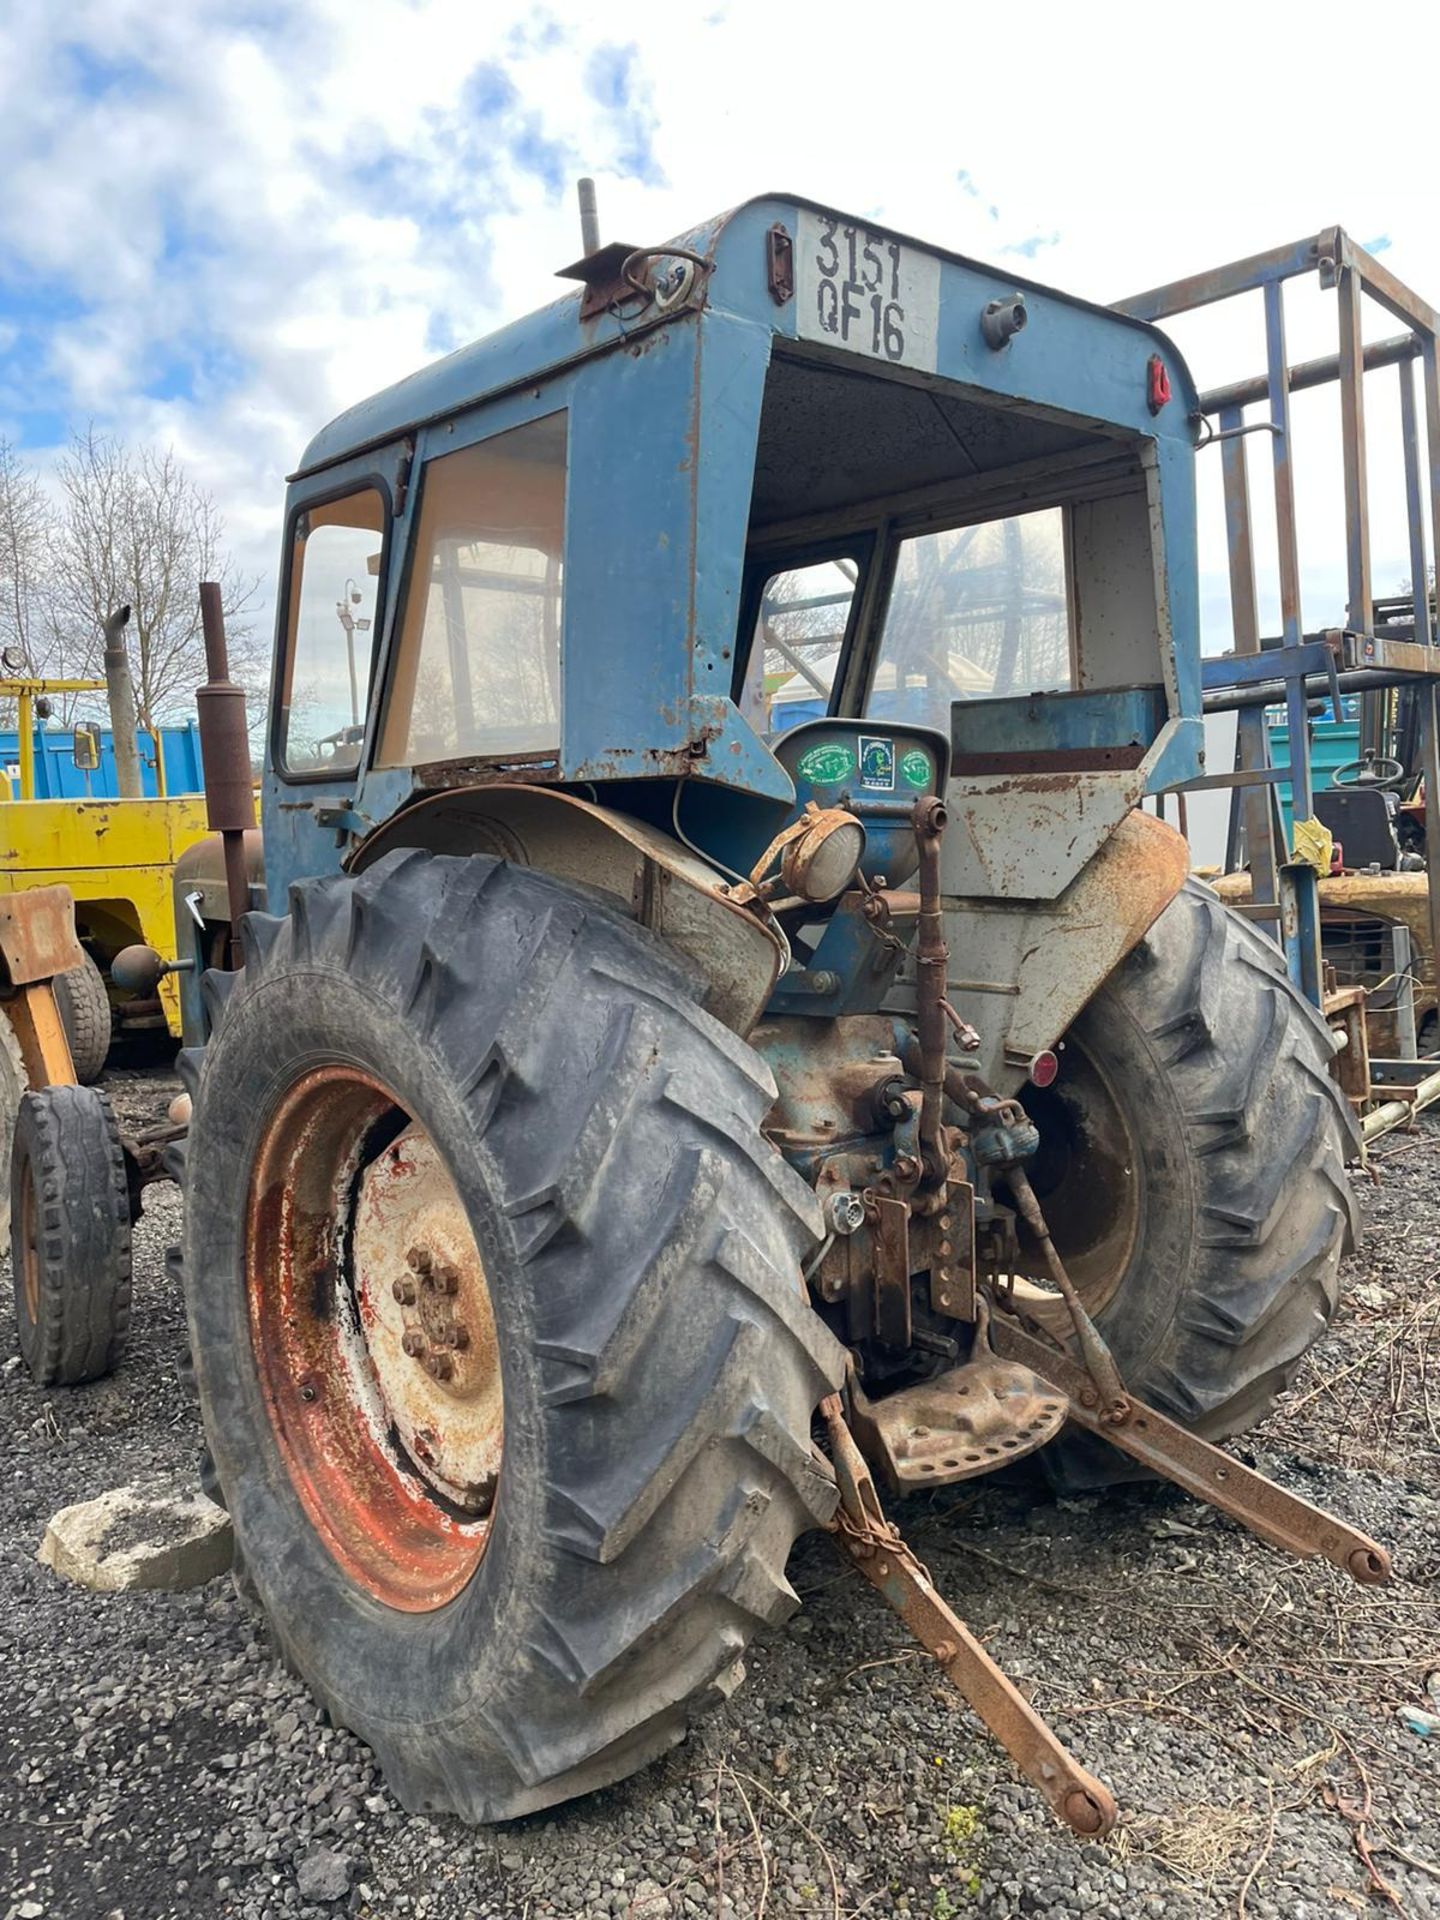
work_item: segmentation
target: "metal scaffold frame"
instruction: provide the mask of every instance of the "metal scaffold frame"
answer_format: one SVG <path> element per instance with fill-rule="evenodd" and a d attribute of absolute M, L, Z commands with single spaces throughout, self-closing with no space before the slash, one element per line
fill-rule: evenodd
<path fill-rule="evenodd" d="M 1362 695 L 1361 749 L 1381 752 L 1393 689 L 1406 688 L 1418 720 L 1419 761 L 1426 796 L 1425 853 L 1432 952 L 1440 956 L 1440 735 L 1436 715 L 1440 667 L 1428 570 L 1440 547 L 1440 315 L 1337 226 L 1316 236 L 1119 301 L 1120 311 L 1154 323 L 1251 292 L 1264 296 L 1265 372 L 1199 396 L 1200 445 L 1217 444 L 1222 465 L 1234 650 L 1203 662 L 1204 710 L 1237 714 L 1236 766 L 1187 785 L 1233 789 L 1227 866 L 1237 859 L 1241 832 L 1251 875 L 1251 915 L 1274 926 L 1296 982 L 1319 1008 L 1326 1004 L 1320 949 L 1319 877 L 1313 864 L 1295 857 L 1280 816 L 1276 787 L 1290 782 L 1295 822 L 1310 819 L 1314 810 L 1308 711 L 1314 697 L 1328 698 L 1338 720 L 1344 694 Z M 1340 388 L 1348 595 L 1345 627 L 1306 633 L 1303 621 L 1290 398 L 1296 392 L 1334 383 Z M 1409 595 L 1387 596 L 1378 612 L 1371 567 L 1365 377 L 1389 368 L 1398 380 L 1411 587 Z M 1263 432 L 1270 440 L 1282 632 L 1262 637 L 1257 596 L 1252 509 L 1244 439 Z M 1338 352 L 1332 356 L 1291 366 L 1286 349 L 1284 285 L 1311 272 L 1337 296 Z M 1264 710 L 1283 701 L 1287 716 L 1290 766 L 1271 767 Z M 1366 296 L 1401 323 L 1403 332 L 1366 346 L 1361 333 Z M 1414 1062 L 1376 1062 L 1375 1084 L 1420 1079 Z M 1418 362 L 1424 399 L 1415 391 Z"/>

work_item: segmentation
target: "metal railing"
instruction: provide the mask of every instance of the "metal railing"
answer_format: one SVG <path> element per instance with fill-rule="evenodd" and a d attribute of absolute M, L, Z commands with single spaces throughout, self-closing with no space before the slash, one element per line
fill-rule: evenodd
<path fill-rule="evenodd" d="M 1232 846 L 1242 822 L 1256 914 L 1276 922 L 1299 985 L 1321 1004 L 1318 880 L 1314 868 L 1291 857 L 1274 791 L 1277 780 L 1290 780 L 1296 822 L 1314 813 L 1308 711 L 1314 695 L 1328 695 L 1338 720 L 1342 693 L 1362 693 L 1361 750 L 1383 751 L 1391 690 L 1402 687 L 1418 730 L 1419 761 L 1426 794 L 1426 861 L 1432 948 L 1440 955 L 1440 739 L 1436 726 L 1440 666 L 1428 580 L 1430 562 L 1440 551 L 1440 315 L 1337 226 L 1319 235 L 1122 300 L 1116 307 L 1133 317 L 1157 322 L 1251 292 L 1263 295 L 1265 372 L 1200 395 L 1201 446 L 1217 442 L 1222 468 L 1234 650 L 1202 663 L 1206 711 L 1236 711 L 1237 754 L 1234 772 L 1211 774 L 1190 786 L 1232 786 Z M 1304 633 L 1290 402 L 1292 393 L 1333 383 L 1339 386 L 1346 535 L 1347 611 L 1344 629 Z M 1406 608 L 1387 595 L 1384 621 L 1377 621 L 1372 573 L 1365 379 L 1393 367 L 1398 383 L 1411 588 Z M 1270 440 L 1282 631 L 1262 638 L 1256 585 L 1254 529 L 1244 438 L 1260 431 Z M 1338 352 L 1327 358 L 1290 365 L 1286 348 L 1284 282 L 1312 273 L 1337 296 Z M 1264 705 L 1284 699 L 1292 764 L 1281 771 L 1270 767 Z M 1402 324 L 1401 334 L 1365 346 L 1361 325 L 1367 296 Z M 1419 363 L 1424 409 L 1415 389 Z"/>

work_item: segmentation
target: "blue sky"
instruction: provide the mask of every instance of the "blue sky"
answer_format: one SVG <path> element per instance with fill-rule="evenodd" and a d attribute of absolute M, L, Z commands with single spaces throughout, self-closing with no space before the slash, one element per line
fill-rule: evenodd
<path fill-rule="evenodd" d="M 873 6 L 725 0 L 618 11 L 484 0 L 197 0 L 159 9 L 149 0 L 9 0 L 0 24 L 0 428 L 45 468 L 72 421 L 173 445 L 221 505 L 240 564 L 272 577 L 285 472 L 324 419 L 424 361 L 556 295 L 553 271 L 579 251 L 573 178 L 597 176 L 604 231 L 643 243 L 669 235 L 754 191 L 786 186 L 1102 300 L 1341 221 L 1360 239 L 1385 241 L 1394 270 L 1440 300 L 1437 142 L 1424 115 L 1406 106 L 1402 75 L 1436 71 L 1437 8 L 1403 1 L 1386 11 L 1383 41 L 1351 23 L 1342 52 L 1311 8 L 1217 3 L 1194 15 L 1147 5 L 1029 5 L 1022 12 L 915 1 L 878 19 Z M 1203 386 L 1255 369 L 1255 334 L 1223 314 L 1181 333 Z M 1337 502 L 1318 481 L 1305 500 L 1313 571 L 1337 578 Z M 1307 287 L 1291 313 L 1294 357 L 1328 350 L 1334 309 Z M 1388 530 L 1393 502 L 1376 456 L 1377 579 L 1404 550 Z M 1214 549 L 1219 499 L 1208 478 L 1201 525 Z M 1212 551 L 1207 598 L 1220 594 L 1219 556 Z M 1378 401 L 1374 429 L 1383 445 L 1390 417 Z"/>

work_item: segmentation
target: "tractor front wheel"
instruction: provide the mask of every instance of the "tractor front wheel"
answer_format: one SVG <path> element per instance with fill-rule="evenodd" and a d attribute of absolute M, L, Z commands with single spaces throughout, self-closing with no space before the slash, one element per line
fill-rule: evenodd
<path fill-rule="evenodd" d="M 750 1635 L 797 1604 L 784 1570 L 795 1536 L 832 1513 L 836 1493 L 810 1448 L 812 1410 L 842 1377 L 843 1352 L 804 1300 L 799 1267 L 818 1230 L 815 1198 L 760 1135 L 774 1086 L 755 1054 L 698 1007 L 699 985 L 668 949 L 595 897 L 501 862 L 400 851 L 363 873 L 296 886 L 285 918 L 246 917 L 242 973 L 206 976 L 215 1029 L 197 1072 L 186 1164 L 184 1260 L 195 1372 L 210 1451 L 244 1571 L 288 1656 L 335 1718 L 368 1740 L 405 1805 L 487 1821 L 518 1816 L 621 1778 L 682 1737 L 695 1710 L 735 1685 Z"/>

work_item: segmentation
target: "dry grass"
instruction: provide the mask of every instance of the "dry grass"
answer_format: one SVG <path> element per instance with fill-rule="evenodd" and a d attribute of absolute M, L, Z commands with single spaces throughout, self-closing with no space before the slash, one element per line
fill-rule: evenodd
<path fill-rule="evenodd" d="M 1186 1883 L 1212 1892 L 1217 1882 L 1232 1880 L 1242 1859 L 1256 1847 L 1266 1829 L 1266 1813 L 1238 1805 L 1220 1806 L 1201 1803 L 1174 1813 L 1137 1814 L 1116 1828 L 1105 1845 L 1120 1863 L 1141 1857 L 1154 1860 Z"/>

